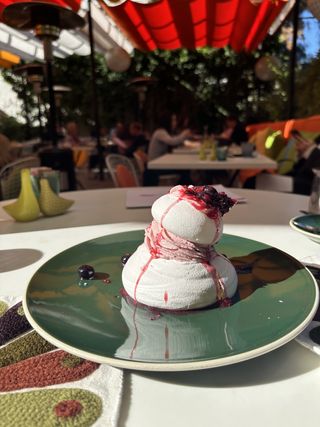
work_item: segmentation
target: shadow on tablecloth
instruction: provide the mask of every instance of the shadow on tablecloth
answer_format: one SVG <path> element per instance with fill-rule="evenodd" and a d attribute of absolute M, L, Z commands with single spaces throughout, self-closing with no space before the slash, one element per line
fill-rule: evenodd
<path fill-rule="evenodd" d="M 12 249 L 0 250 L 0 273 L 7 272 L 19 269 L 30 265 L 36 262 L 42 258 L 43 254 L 42 252 L 38 250 L 25 248 L 19 249 Z"/>

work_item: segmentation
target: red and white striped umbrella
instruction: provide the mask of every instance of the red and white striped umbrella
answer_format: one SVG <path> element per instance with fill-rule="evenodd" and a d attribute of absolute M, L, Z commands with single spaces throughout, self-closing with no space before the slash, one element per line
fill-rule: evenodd
<path fill-rule="evenodd" d="M 183 47 L 192 48 L 205 46 L 222 47 L 229 45 L 236 51 L 245 50 L 250 51 L 258 47 L 267 34 L 270 27 L 287 2 L 283 0 L 264 0 L 257 5 L 253 5 L 251 0 L 108 0 L 99 0 L 105 10 L 112 18 L 135 46 L 140 49 L 146 51 L 157 49 L 175 49 Z"/>

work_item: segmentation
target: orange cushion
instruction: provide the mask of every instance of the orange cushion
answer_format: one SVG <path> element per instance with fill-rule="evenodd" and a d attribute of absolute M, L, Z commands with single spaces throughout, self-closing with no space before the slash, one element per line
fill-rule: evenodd
<path fill-rule="evenodd" d="M 139 149 L 134 152 L 134 154 L 135 154 L 145 163 L 147 163 L 148 159 L 148 158 L 147 154 L 143 151 Z"/>
<path fill-rule="evenodd" d="M 246 180 L 257 175 L 263 171 L 262 169 L 244 169 L 239 172 L 239 177 L 238 177 L 241 184 L 244 184 Z M 265 171 L 271 174 L 273 174 L 276 172 L 272 169 L 266 169 Z"/>
<path fill-rule="evenodd" d="M 120 164 L 116 166 L 115 174 L 119 185 L 119 187 L 135 187 L 137 186 L 134 175 L 133 174 L 126 166 Z"/>

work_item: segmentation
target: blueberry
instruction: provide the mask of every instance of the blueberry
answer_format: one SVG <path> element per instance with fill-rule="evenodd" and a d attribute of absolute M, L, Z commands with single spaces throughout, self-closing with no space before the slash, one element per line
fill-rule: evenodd
<path fill-rule="evenodd" d="M 89 280 L 94 278 L 95 272 L 93 267 L 89 265 L 82 265 L 78 268 L 78 272 L 81 279 Z"/>
<path fill-rule="evenodd" d="M 128 253 L 124 255 L 121 257 L 121 262 L 123 266 L 126 264 L 131 255 L 131 254 Z"/>

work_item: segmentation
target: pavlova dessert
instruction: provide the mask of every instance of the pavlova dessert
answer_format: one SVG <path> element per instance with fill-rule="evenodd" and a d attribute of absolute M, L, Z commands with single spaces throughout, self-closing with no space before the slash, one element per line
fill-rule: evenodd
<path fill-rule="evenodd" d="M 139 303 L 152 307 L 171 310 L 186 310 L 202 308 L 231 298 L 237 290 L 237 274 L 231 262 L 223 255 L 218 253 L 214 246 L 220 239 L 223 229 L 223 216 L 236 203 L 224 193 L 219 193 L 211 186 L 176 186 L 167 194 L 156 200 L 152 207 L 153 222 L 146 228 L 144 243 L 140 245 L 127 261 L 123 270 L 122 279 L 125 290 L 135 303 Z"/>

